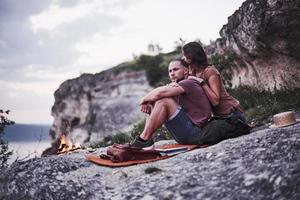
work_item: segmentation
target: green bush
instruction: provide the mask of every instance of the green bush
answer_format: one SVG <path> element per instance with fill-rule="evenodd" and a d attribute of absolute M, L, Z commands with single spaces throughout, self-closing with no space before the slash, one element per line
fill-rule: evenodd
<path fill-rule="evenodd" d="M 130 62 L 126 62 L 119 65 L 113 68 L 114 75 L 115 74 L 117 74 L 123 71 L 127 70 L 136 71 L 145 70 L 147 79 L 148 79 L 150 86 L 155 87 L 157 87 L 169 83 L 168 70 L 168 66 L 169 62 L 177 56 L 178 56 L 178 52 L 174 51 L 166 54 L 161 53 L 155 56 L 147 55 L 142 55 L 138 57 L 134 60 Z"/>
<path fill-rule="evenodd" d="M 118 133 L 112 137 L 111 141 L 112 145 L 113 143 L 117 143 L 122 144 L 130 142 L 130 136 L 125 132 L 120 132 Z"/>
<path fill-rule="evenodd" d="M 300 88 L 289 90 L 260 91 L 254 88 L 243 86 L 245 87 L 240 87 L 236 89 L 228 89 L 229 93 L 240 101 L 241 105 L 245 108 L 246 112 L 247 119 L 250 121 L 257 121 L 258 124 L 262 124 L 269 121 L 271 116 L 277 113 L 291 110 L 296 111 L 300 111 Z"/>
<path fill-rule="evenodd" d="M 136 60 L 134 60 L 130 62 L 125 62 L 118 65 L 112 68 L 114 74 L 117 74 L 123 71 L 128 70 L 133 71 L 137 71 L 141 70 L 138 66 L 136 62 Z"/>
<path fill-rule="evenodd" d="M 216 55 L 211 55 L 209 59 L 209 63 L 213 64 L 218 70 L 221 74 L 224 82 L 225 84 L 226 85 L 230 87 L 232 86 L 231 82 L 232 76 L 232 67 L 236 66 L 235 65 L 234 63 L 235 55 L 233 54 L 224 55 L 214 54 Z"/>
<path fill-rule="evenodd" d="M 132 141 L 136 136 L 137 136 L 141 134 L 143 132 L 145 124 L 145 120 L 142 120 L 142 121 L 134 125 L 132 130 L 128 132 L 130 136 Z M 162 127 L 155 131 L 154 136 L 154 140 L 156 141 L 168 139 L 171 139 L 171 136 L 170 136 L 168 131 L 167 130 L 163 125 Z"/>
<path fill-rule="evenodd" d="M 132 141 L 137 136 L 141 134 L 144 129 L 145 124 L 145 120 L 143 120 L 138 123 L 136 123 L 130 131 L 126 132 L 121 132 L 116 134 L 112 136 L 106 136 L 102 141 L 90 145 L 91 148 L 105 147 L 115 143 L 122 144 L 128 143 Z M 171 139 L 171 137 L 165 127 L 160 127 L 154 134 L 154 140 L 156 141 L 168 139 Z"/>
<path fill-rule="evenodd" d="M 137 61 L 137 65 L 145 69 L 147 78 L 148 78 L 149 84 L 154 87 L 156 87 L 156 83 L 160 81 L 163 77 L 166 72 L 161 65 L 163 59 L 161 54 L 160 54 L 156 56 L 141 55 L 139 59 Z"/>
<path fill-rule="evenodd" d="M 220 54 L 211 55 L 209 59 L 208 59 L 210 63 L 216 66 L 221 73 L 224 70 L 232 68 L 234 65 L 234 63 L 235 55 L 231 53 L 232 54 L 224 55 L 218 55 Z"/>
<path fill-rule="evenodd" d="M 125 132 L 120 132 L 112 136 L 108 136 L 104 137 L 102 141 L 95 143 L 91 144 L 90 147 L 92 148 L 105 147 L 115 143 L 122 144 L 130 142 L 131 140 L 130 136 Z"/>
<path fill-rule="evenodd" d="M 156 86 L 158 82 L 160 82 L 167 73 L 167 69 L 163 64 L 162 66 L 163 61 L 163 57 L 162 54 L 155 55 L 157 56 L 143 55 L 139 56 L 135 61 L 123 63 L 113 68 L 113 72 L 116 74 L 120 73 L 122 71 L 128 70 L 135 71 L 144 70 L 146 71 L 146 75 L 150 85 L 154 87 Z"/>
<path fill-rule="evenodd" d="M 144 129 L 145 124 L 145 120 L 144 120 L 140 121 L 141 122 L 135 124 L 132 129 L 128 132 L 128 136 L 129 134 L 132 141 L 136 136 L 137 136 L 141 134 Z"/>

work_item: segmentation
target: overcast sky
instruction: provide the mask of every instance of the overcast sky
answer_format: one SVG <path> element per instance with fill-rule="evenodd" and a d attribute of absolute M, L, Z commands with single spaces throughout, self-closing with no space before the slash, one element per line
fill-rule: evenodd
<path fill-rule="evenodd" d="M 227 18 L 237 10 L 244 0 L 113 0 L 0 0 L 0 109 L 8 109 L 12 110 L 10 117 L 18 123 L 42 123 L 51 124 L 53 120 L 50 113 L 54 100 L 53 93 L 63 81 L 79 76 L 82 72 L 95 73 L 132 59 L 133 55 L 139 55 L 147 52 L 147 47 L 149 43 L 159 44 L 165 52 L 173 51 L 175 43 L 180 37 L 187 41 L 198 39 L 206 43 L 219 37 L 219 31 L 227 22 Z"/>

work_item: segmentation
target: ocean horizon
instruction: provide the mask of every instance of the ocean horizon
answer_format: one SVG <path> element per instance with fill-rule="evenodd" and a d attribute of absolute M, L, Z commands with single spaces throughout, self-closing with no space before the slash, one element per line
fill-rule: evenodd
<path fill-rule="evenodd" d="M 36 157 L 40 157 L 44 150 L 51 146 L 51 140 L 49 136 L 49 132 L 51 125 L 45 124 L 20 124 L 16 123 L 16 124 L 6 127 L 4 131 L 3 140 L 8 142 L 9 151 L 13 151 L 13 155 L 9 157 L 8 163 L 10 164 L 17 160 L 25 160 Z"/>

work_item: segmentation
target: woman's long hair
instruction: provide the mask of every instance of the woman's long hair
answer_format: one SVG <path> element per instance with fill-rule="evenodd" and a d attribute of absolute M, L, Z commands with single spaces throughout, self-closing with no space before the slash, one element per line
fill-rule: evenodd
<path fill-rule="evenodd" d="M 183 54 L 184 54 L 187 58 L 191 60 L 191 64 L 194 65 L 195 65 L 200 68 L 204 68 L 208 66 L 209 65 L 208 62 L 206 54 L 200 43 L 196 42 L 190 42 L 186 44 L 182 47 Z"/>

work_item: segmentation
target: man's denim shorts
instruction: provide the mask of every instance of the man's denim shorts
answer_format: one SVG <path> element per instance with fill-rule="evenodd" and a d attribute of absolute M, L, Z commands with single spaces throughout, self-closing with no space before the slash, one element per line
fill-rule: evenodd
<path fill-rule="evenodd" d="M 179 107 L 177 110 L 164 124 L 172 136 L 175 140 L 177 142 L 180 144 L 198 144 L 200 140 L 201 134 L 201 128 L 195 125 L 186 113 L 183 108 Z"/>

